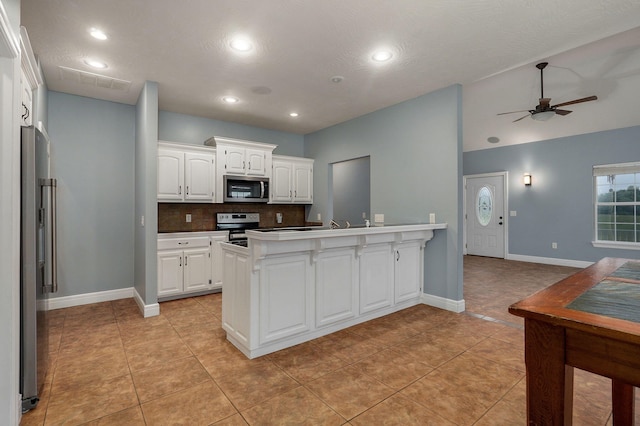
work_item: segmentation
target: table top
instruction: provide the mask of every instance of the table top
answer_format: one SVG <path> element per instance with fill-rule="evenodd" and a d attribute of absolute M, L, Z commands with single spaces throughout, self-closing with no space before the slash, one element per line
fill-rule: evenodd
<path fill-rule="evenodd" d="M 640 344 L 640 261 L 632 259 L 604 258 L 591 266 L 580 271 L 510 306 L 509 312 L 517 316 L 542 321 L 599 335 L 615 338 Z"/>

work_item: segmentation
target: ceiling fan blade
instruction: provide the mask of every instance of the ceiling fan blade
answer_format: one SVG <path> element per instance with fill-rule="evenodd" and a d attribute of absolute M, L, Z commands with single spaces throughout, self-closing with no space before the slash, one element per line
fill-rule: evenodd
<path fill-rule="evenodd" d="M 515 113 L 528 112 L 530 111 L 528 110 L 518 110 L 520 111 L 515 111 L 499 113 L 496 115 L 503 115 Z"/>
<path fill-rule="evenodd" d="M 598 99 L 597 96 L 590 96 L 583 98 L 574 100 L 562 103 L 555 105 L 551 108 L 553 108 L 570 105 L 585 102 L 596 100 Z"/>
<path fill-rule="evenodd" d="M 563 116 L 570 114 L 573 111 L 566 110 L 562 110 L 556 109 L 555 112 L 557 114 Z"/>
<path fill-rule="evenodd" d="M 529 117 L 531 115 L 529 114 L 527 115 L 526 115 L 520 118 L 513 121 L 514 123 L 524 119 L 525 118 Z"/>

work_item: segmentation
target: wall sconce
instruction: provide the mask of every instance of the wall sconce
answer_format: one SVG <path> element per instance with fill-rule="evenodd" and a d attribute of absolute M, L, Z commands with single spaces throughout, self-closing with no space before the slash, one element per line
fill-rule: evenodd
<path fill-rule="evenodd" d="M 532 176 L 528 173 L 524 173 L 523 180 L 525 186 L 531 186 L 532 182 Z"/>

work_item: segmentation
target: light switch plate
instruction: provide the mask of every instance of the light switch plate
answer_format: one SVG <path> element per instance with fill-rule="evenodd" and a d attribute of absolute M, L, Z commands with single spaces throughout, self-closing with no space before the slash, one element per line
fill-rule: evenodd
<path fill-rule="evenodd" d="M 186 214 L 186 219 L 185 219 L 187 223 L 190 223 L 192 221 L 192 217 L 191 214 Z"/>
<path fill-rule="evenodd" d="M 517 216 L 517 211 L 513 210 L 511 211 L 510 212 L 510 216 L 513 217 Z"/>

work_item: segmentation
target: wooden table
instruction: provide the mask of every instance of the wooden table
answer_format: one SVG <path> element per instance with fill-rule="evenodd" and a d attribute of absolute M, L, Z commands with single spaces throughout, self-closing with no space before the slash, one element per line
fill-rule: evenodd
<path fill-rule="evenodd" d="M 640 261 L 629 259 L 605 258 L 589 267 L 509 307 L 509 313 L 525 318 L 525 357 L 527 377 L 527 416 L 529 425 L 572 425 L 573 375 L 574 367 L 612 378 L 613 425 L 634 425 L 634 386 L 640 386 Z"/>

